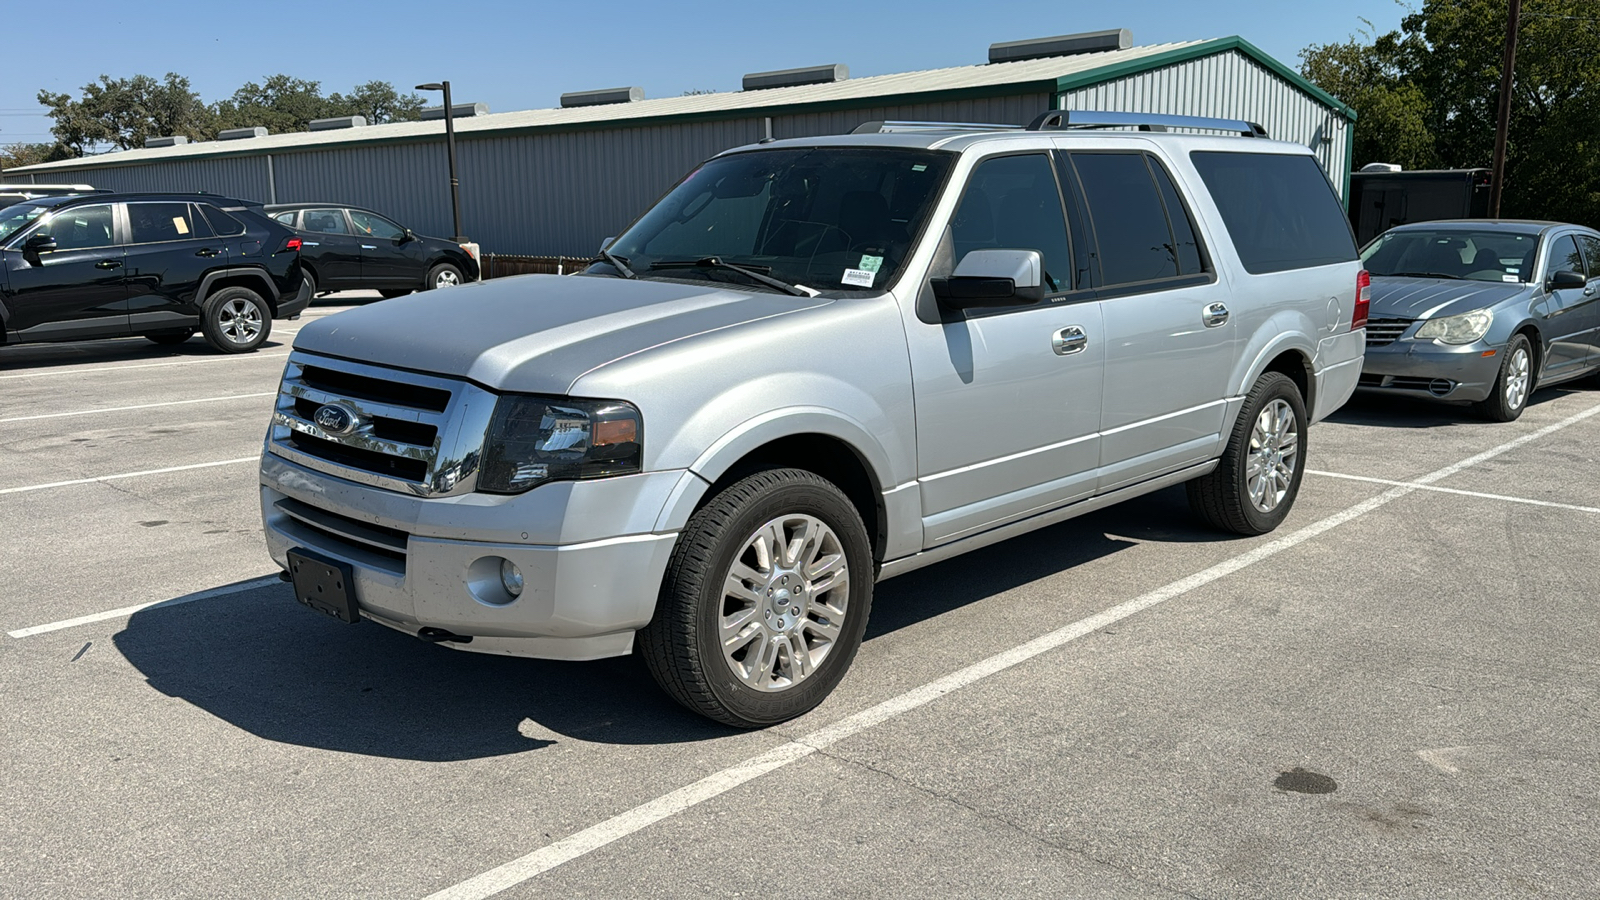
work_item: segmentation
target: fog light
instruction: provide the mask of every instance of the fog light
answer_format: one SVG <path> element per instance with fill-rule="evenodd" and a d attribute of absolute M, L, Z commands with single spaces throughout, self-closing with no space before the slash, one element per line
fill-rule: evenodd
<path fill-rule="evenodd" d="M 513 597 L 519 597 L 523 590 L 524 584 L 524 578 L 519 568 L 509 559 L 502 559 L 500 569 L 502 584 L 506 591 Z"/>

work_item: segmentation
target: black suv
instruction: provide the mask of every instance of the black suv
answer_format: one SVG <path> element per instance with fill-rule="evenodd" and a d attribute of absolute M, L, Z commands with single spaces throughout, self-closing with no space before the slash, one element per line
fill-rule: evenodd
<path fill-rule="evenodd" d="M 297 230 L 304 240 L 301 258 L 314 293 L 337 290 L 376 289 L 386 298 L 420 290 L 454 286 L 478 279 L 479 263 L 460 246 L 452 241 L 420 235 L 369 209 L 322 203 L 269 204 L 264 211 L 277 222 Z"/>
<path fill-rule="evenodd" d="M 240 201 L 207 194 L 93 194 L 42 198 L 10 206 L 0 213 L 0 343 L 55 341 L 142 335 L 159 344 L 178 344 L 200 330 L 211 345 L 224 352 L 250 351 L 267 339 L 273 317 L 296 317 L 310 302 L 299 264 L 300 237 Z"/>

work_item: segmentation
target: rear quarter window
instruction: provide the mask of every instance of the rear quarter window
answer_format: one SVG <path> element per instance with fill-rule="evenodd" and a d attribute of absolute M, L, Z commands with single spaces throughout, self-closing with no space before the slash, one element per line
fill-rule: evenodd
<path fill-rule="evenodd" d="M 1195 151 L 1190 156 L 1221 214 L 1223 222 L 1247 272 L 1263 274 L 1348 262 L 1357 260 L 1357 249 L 1344 211 L 1325 174 L 1312 156 L 1262 153 Z"/>

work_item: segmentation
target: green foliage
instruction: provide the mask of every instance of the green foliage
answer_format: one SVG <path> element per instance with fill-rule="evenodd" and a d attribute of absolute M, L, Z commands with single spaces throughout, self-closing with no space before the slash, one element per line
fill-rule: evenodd
<path fill-rule="evenodd" d="M 1301 74 L 1356 108 L 1355 166 L 1371 162 L 1396 162 L 1408 168 L 1490 166 L 1492 159 L 1507 10 L 1506 0 L 1427 0 L 1403 19 L 1400 30 L 1335 44 L 1314 45 L 1301 52 Z M 1600 226 L 1600 33 L 1600 9 L 1590 0 L 1524 0 L 1520 19 L 1502 211 L 1506 217 L 1553 219 Z"/>
<path fill-rule="evenodd" d="M 170 72 L 162 82 L 144 74 L 118 80 L 105 76 L 83 88 L 80 97 L 41 90 L 37 98 L 54 121 L 52 132 L 67 156 L 81 156 L 108 148 L 127 149 L 142 147 L 147 136 L 182 135 L 196 141 L 213 139 L 220 129 L 263 125 L 272 133 L 306 131 L 311 120 L 360 114 L 371 124 L 419 119 L 424 99 L 415 93 L 401 94 L 388 82 L 372 81 L 357 86 L 348 94 L 322 95 L 320 83 L 280 74 L 267 77 L 260 83 L 246 82 L 227 99 L 208 105 L 190 87 L 189 80 Z"/>
<path fill-rule="evenodd" d="M 48 143 L 33 143 L 19 142 L 0 146 L 0 171 L 13 168 L 70 158 L 73 154 L 60 144 Z"/>

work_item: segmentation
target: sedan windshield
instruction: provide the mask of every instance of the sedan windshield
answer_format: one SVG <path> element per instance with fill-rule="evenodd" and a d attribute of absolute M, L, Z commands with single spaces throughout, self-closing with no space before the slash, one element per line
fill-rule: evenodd
<path fill-rule="evenodd" d="M 1396 229 L 1385 233 L 1366 247 L 1361 255 L 1367 270 L 1371 275 L 1429 277 L 1494 282 L 1526 282 L 1535 280 L 1533 269 L 1538 246 L 1538 234 L 1488 230 L 1430 229 Z"/>
<path fill-rule="evenodd" d="M 22 203 L 0 210 L 0 244 L 51 209 L 49 205 L 37 205 L 30 203 Z"/>
<path fill-rule="evenodd" d="M 882 289 L 896 276 L 930 212 L 953 157 L 946 153 L 920 150 L 836 147 L 753 151 L 715 158 L 694 171 L 608 248 L 609 253 L 639 277 L 722 282 L 760 290 L 847 291 Z M 598 261 L 588 271 L 594 274 L 620 274 L 612 264 Z"/>

